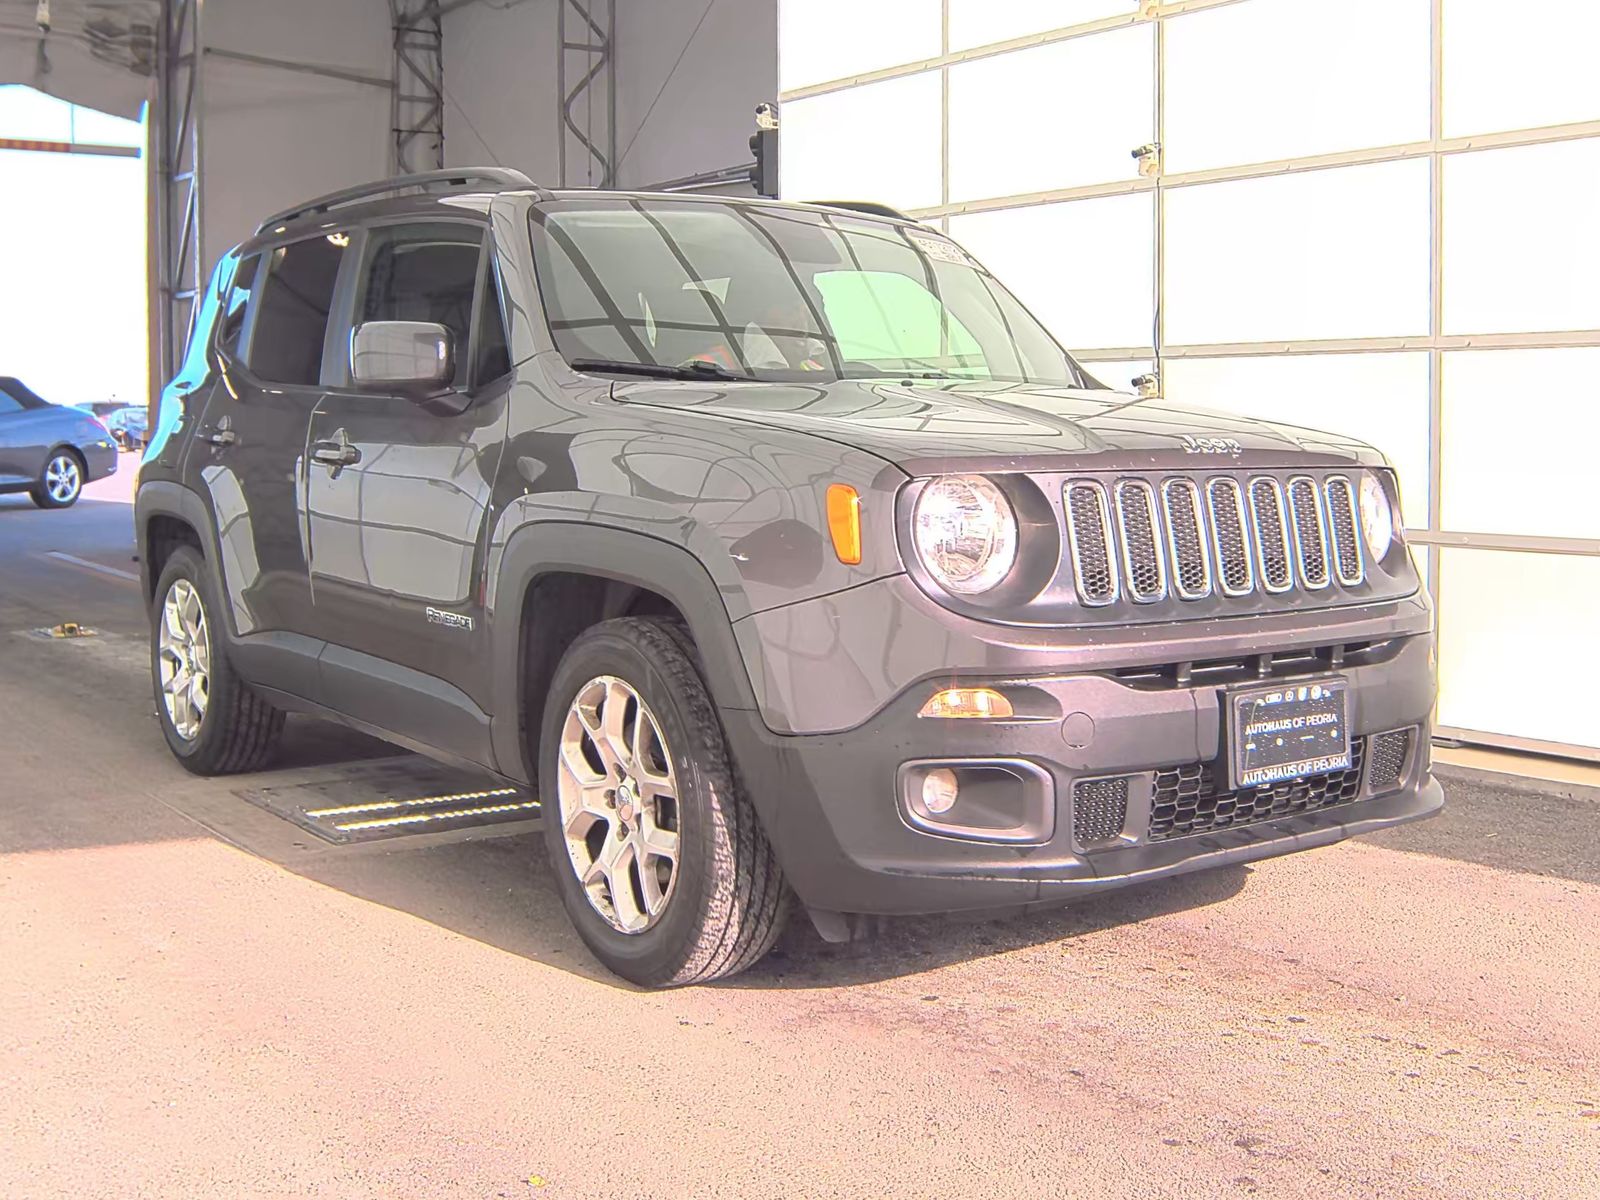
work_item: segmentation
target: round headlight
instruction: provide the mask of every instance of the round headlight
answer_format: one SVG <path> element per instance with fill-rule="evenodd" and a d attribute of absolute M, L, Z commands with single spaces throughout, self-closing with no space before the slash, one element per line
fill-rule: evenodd
<path fill-rule="evenodd" d="M 1002 491 L 984 476 L 944 476 L 931 481 L 918 496 L 913 513 L 913 537 L 921 562 L 939 584 L 955 594 L 976 594 L 990 590 L 1006 579 L 1016 559 L 1018 526 L 1013 509 Z"/>
<path fill-rule="evenodd" d="M 1394 540 L 1395 534 L 1394 515 L 1386 491 L 1377 476 L 1369 473 L 1362 476 L 1359 488 L 1359 507 L 1365 541 L 1374 561 L 1381 561 L 1387 554 Z"/>

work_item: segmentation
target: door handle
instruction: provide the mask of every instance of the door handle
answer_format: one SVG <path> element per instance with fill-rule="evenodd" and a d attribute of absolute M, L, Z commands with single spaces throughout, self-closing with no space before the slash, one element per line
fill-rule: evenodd
<path fill-rule="evenodd" d="M 213 446 L 220 447 L 231 446 L 237 442 L 237 435 L 231 430 L 223 429 L 209 435 L 207 439 Z"/>
<path fill-rule="evenodd" d="M 315 462 L 335 468 L 353 465 L 361 461 L 361 454 L 358 448 L 345 442 L 335 441 L 319 441 L 312 446 L 312 457 Z"/>

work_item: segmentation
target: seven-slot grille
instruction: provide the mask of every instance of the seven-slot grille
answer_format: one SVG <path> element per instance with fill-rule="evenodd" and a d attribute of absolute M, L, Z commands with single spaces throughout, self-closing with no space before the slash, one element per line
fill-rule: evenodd
<path fill-rule="evenodd" d="M 1356 489 L 1349 476 L 1338 474 L 1319 479 L 1301 473 L 1284 479 L 1263 474 L 1241 479 L 1223 475 L 1200 479 L 1180 475 L 1151 481 L 1140 478 L 1119 479 L 1108 486 L 1094 479 L 1072 479 L 1064 487 L 1070 555 L 1080 600 L 1088 606 L 1105 606 L 1122 597 L 1144 605 L 1172 596 L 1187 602 L 1217 594 L 1234 599 L 1260 592 L 1278 596 L 1297 588 L 1320 592 L 1335 582 L 1353 588 L 1366 579 Z"/>

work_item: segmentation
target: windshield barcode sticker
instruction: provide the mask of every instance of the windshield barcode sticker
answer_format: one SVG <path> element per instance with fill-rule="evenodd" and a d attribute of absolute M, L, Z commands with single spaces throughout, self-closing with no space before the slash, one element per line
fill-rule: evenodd
<path fill-rule="evenodd" d="M 975 268 L 979 265 L 971 259 L 960 247 L 951 242 L 942 239 L 911 235 L 909 241 L 931 259 Z"/>

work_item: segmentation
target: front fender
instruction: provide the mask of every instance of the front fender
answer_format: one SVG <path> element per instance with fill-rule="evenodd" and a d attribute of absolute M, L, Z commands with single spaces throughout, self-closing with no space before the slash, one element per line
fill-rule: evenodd
<path fill-rule="evenodd" d="M 647 589 L 665 597 L 682 613 L 699 650 L 712 698 L 720 709 L 756 709 L 756 690 L 734 637 L 731 613 L 749 611 L 740 591 L 719 585 L 699 558 L 680 544 L 642 532 L 584 522 L 550 519 L 517 526 L 491 552 L 487 600 L 495 676 L 492 682 L 492 742 L 496 759 L 508 772 L 524 761 L 525 731 L 521 701 L 521 668 L 525 655 L 521 611 L 523 599 L 540 575 L 564 572 L 591 575 Z"/>

